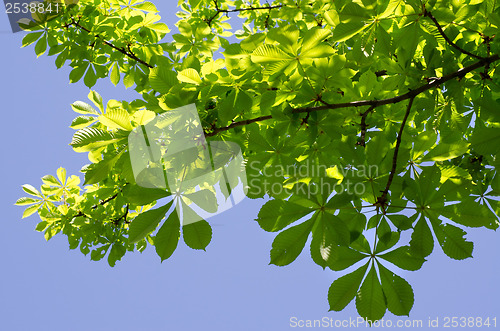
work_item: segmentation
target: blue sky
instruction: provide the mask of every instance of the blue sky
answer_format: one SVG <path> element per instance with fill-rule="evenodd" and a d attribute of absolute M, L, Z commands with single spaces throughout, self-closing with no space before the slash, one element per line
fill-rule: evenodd
<path fill-rule="evenodd" d="M 68 127 L 75 115 L 69 105 L 76 100 L 85 100 L 89 90 L 82 83 L 68 84 L 68 67 L 57 71 L 53 59 L 43 56 L 37 60 L 32 47 L 20 49 L 23 33 L 12 34 L 6 14 L 2 13 L 0 19 L 1 104 L 4 116 L 0 136 L 3 149 L 1 167 L 4 188 L 1 193 L 2 227 L 0 245 L 0 330 L 279 330 L 299 329 L 290 327 L 290 318 L 307 319 L 332 318 L 336 320 L 354 319 L 358 316 L 353 302 L 341 313 L 328 312 L 327 292 L 330 284 L 344 273 L 324 271 L 311 260 L 307 247 L 296 261 L 287 267 L 269 265 L 269 251 L 275 234 L 265 233 L 254 220 L 264 201 L 246 199 L 235 208 L 209 219 L 214 229 L 214 237 L 206 252 L 191 250 L 182 243 L 170 259 L 162 263 L 151 246 L 143 253 L 129 253 L 111 269 L 105 261 L 93 262 L 78 251 L 69 251 L 66 237 L 57 236 L 48 242 L 34 228 L 38 220 L 36 215 L 21 221 L 22 209 L 13 205 L 17 198 L 24 195 L 20 185 L 27 183 L 39 186 L 43 175 L 55 173 L 58 167 L 64 166 L 70 174 L 79 174 L 79 169 L 88 162 L 86 155 L 75 153 L 69 145 L 74 130 Z M 447 258 L 437 246 L 420 271 L 402 273 L 415 290 L 415 304 L 409 319 L 420 319 L 427 325 L 428 318 L 463 317 L 495 317 L 500 306 L 500 288 L 498 284 L 500 242 L 497 233 L 487 230 L 470 229 L 468 238 L 475 243 L 474 258 L 459 262 Z M 104 79 L 94 87 L 105 99 L 132 100 L 137 97 L 133 90 L 116 87 Z M 171 2 L 157 3 L 165 22 L 173 28 L 175 10 Z M 400 318 L 387 313 L 385 318 L 395 322 Z"/>

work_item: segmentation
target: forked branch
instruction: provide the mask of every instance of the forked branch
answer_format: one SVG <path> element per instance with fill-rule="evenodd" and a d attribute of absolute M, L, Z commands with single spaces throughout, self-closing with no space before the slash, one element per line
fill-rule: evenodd
<path fill-rule="evenodd" d="M 302 113 L 353 107 L 361 107 L 365 106 L 376 107 L 389 104 L 395 104 L 405 100 L 412 99 L 420 94 L 437 87 L 448 81 L 458 78 L 462 78 L 468 73 L 488 65 L 499 60 L 500 56 L 496 54 L 482 59 L 475 63 L 431 81 L 430 82 L 408 92 L 391 98 L 376 100 L 364 100 L 333 104 L 325 104 L 320 106 L 296 108 L 291 113 Z M 247 125 L 251 123 L 272 119 L 272 115 L 268 115 L 250 119 L 234 122 L 225 127 L 216 128 L 207 134 L 207 136 L 212 136 L 218 133 L 229 130 L 235 127 Z"/>
<path fill-rule="evenodd" d="M 66 28 L 72 25 L 77 27 L 98 39 L 104 44 L 120 52 L 131 59 L 132 59 L 150 68 L 153 68 L 153 66 L 137 57 L 131 50 L 129 45 L 127 49 L 123 47 L 118 47 L 110 42 L 106 40 L 99 35 L 95 35 L 88 29 L 82 25 L 77 21 L 73 18 L 72 17 L 72 21 L 64 26 Z"/>
<path fill-rule="evenodd" d="M 465 50 L 453 42 L 444 32 L 444 31 L 441 26 L 438 22 L 436 18 L 434 17 L 430 11 L 424 10 L 424 15 L 430 19 L 431 19 L 441 35 L 446 41 L 449 44 L 456 49 L 462 53 L 474 58 L 481 60 L 486 58 L 474 54 L 470 52 Z"/>
<path fill-rule="evenodd" d="M 230 14 L 228 13 L 241 12 L 247 11 L 264 10 L 269 10 L 281 8 L 285 6 L 286 5 L 276 5 L 272 6 L 268 4 L 267 6 L 255 7 L 252 6 L 244 8 L 228 9 L 220 9 L 218 5 L 217 0 L 214 0 L 215 7 L 217 11 L 213 16 L 206 20 L 206 23 L 210 26 L 215 18 L 217 18 L 219 14 L 223 13 Z"/>
<path fill-rule="evenodd" d="M 387 196 L 394 177 L 396 173 L 398 156 L 399 151 L 402 140 L 403 133 L 407 120 L 409 116 L 414 99 L 414 97 L 409 100 L 409 101 L 405 115 L 400 127 L 399 133 L 398 134 L 392 162 L 392 166 L 385 189 L 382 191 L 382 195 L 377 199 L 377 204 L 381 204 L 377 207 L 381 207 L 385 214 L 385 209 L 387 201 Z"/>

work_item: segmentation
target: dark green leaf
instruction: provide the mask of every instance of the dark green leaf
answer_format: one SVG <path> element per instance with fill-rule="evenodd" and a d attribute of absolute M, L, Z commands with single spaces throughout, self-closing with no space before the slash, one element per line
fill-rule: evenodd
<path fill-rule="evenodd" d="M 170 192 L 166 190 L 154 188 L 146 188 L 133 184 L 128 184 L 123 190 L 123 195 L 126 201 L 139 206 L 148 204 L 165 197 L 170 196 Z"/>
<path fill-rule="evenodd" d="M 155 230 L 158 225 L 172 205 L 172 202 L 170 202 L 164 206 L 160 207 L 156 209 L 149 210 L 140 214 L 134 219 L 132 221 L 129 227 L 129 242 L 133 243 L 137 242 L 142 239 Z"/>
<path fill-rule="evenodd" d="M 212 238 L 212 229 L 210 225 L 205 220 L 201 220 L 190 224 L 183 225 L 182 230 L 184 242 L 192 249 L 203 250 L 207 247 L 210 242 Z"/>
<path fill-rule="evenodd" d="M 386 309 L 386 305 L 383 290 L 374 267 L 372 267 L 363 282 L 359 291 L 356 296 L 356 307 L 360 316 L 371 321 L 376 321 L 380 319 L 385 315 Z"/>
<path fill-rule="evenodd" d="M 170 257 L 173 253 L 177 247 L 180 236 L 180 223 L 177 212 L 173 211 L 169 216 L 160 229 L 154 238 L 154 243 L 156 252 L 160 257 L 162 262 Z"/>
<path fill-rule="evenodd" d="M 387 307 L 389 311 L 398 316 L 408 316 L 414 303 L 414 296 L 412 288 L 405 280 L 387 269 L 380 264 L 378 264 L 379 272 L 380 274 L 383 292 L 387 301 Z"/>
<path fill-rule="evenodd" d="M 433 250 L 434 244 L 434 240 L 431 232 L 425 219 L 422 215 L 416 224 L 412 235 L 410 245 L 410 254 L 414 256 L 423 258 L 431 254 Z"/>
<path fill-rule="evenodd" d="M 270 200 L 260 209 L 257 220 L 262 229 L 266 231 L 273 232 L 279 231 L 301 218 L 313 211 L 312 210 L 297 204 L 283 200 L 279 200 Z"/>
<path fill-rule="evenodd" d="M 389 252 L 379 255 L 378 256 L 392 263 L 398 267 L 403 269 L 412 271 L 420 269 L 425 261 L 426 261 L 423 257 L 419 256 L 415 256 L 411 254 L 411 250 L 409 246 L 401 246 Z"/>
<path fill-rule="evenodd" d="M 329 289 L 328 295 L 328 299 L 330 307 L 330 311 L 341 311 L 353 300 L 357 293 L 359 288 L 367 269 L 368 263 L 358 269 L 335 280 L 332 284 Z"/>
<path fill-rule="evenodd" d="M 279 266 L 284 266 L 289 264 L 295 260 L 302 251 L 311 231 L 314 224 L 315 218 L 309 220 L 285 230 L 277 235 L 273 242 L 271 252 L 271 259 L 270 263 Z"/>

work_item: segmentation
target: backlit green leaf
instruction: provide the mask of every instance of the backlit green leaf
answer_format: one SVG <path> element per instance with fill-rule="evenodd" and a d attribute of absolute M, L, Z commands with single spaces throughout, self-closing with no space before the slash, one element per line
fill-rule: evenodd
<path fill-rule="evenodd" d="M 142 213 L 133 219 L 129 227 L 129 236 L 128 238 L 130 243 L 135 243 L 142 239 L 149 234 L 155 230 L 160 222 L 165 216 L 165 215 L 170 208 L 172 204 L 172 202 L 156 209 L 149 210 Z M 174 214 L 177 211 L 173 211 Z"/>

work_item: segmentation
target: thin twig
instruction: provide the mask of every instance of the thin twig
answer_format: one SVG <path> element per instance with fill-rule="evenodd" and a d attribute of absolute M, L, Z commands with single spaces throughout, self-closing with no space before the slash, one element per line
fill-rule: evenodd
<path fill-rule="evenodd" d="M 205 132 L 205 136 L 210 137 L 215 135 L 221 132 L 229 130 L 235 127 L 246 125 L 257 122 L 267 120 L 272 118 L 272 115 L 266 115 L 268 116 L 263 116 L 251 119 L 234 122 L 229 125 L 225 127 L 218 128 L 214 128 L 213 131 L 209 132 Z"/>
<path fill-rule="evenodd" d="M 463 49 L 456 44 L 451 40 L 449 38 L 444 32 L 441 26 L 438 22 L 436 18 L 434 17 L 430 11 L 425 10 L 424 15 L 425 16 L 432 20 L 441 35 L 446 41 L 446 42 L 459 51 L 464 54 L 468 55 L 472 57 L 481 60 L 486 58 L 474 54 Z"/>
<path fill-rule="evenodd" d="M 456 78 L 462 78 L 468 73 L 497 61 L 500 59 L 499 55 L 496 54 L 485 58 L 473 64 L 441 77 L 433 80 L 428 83 L 406 93 L 395 97 L 378 100 L 363 100 L 344 103 L 332 104 L 328 104 L 320 106 L 299 108 L 292 110 L 292 113 L 300 113 L 335 109 L 353 107 L 371 106 L 376 107 L 389 104 L 395 104 L 405 100 L 414 98 L 418 95 L 431 89 L 437 87 L 446 82 Z M 261 116 L 256 118 L 238 121 L 232 123 L 228 126 L 213 129 L 213 131 L 206 133 L 206 136 L 213 136 L 218 133 L 226 131 L 239 126 L 242 126 L 261 121 L 272 119 L 272 115 L 265 116 Z"/>
<path fill-rule="evenodd" d="M 400 146 L 402 141 L 402 137 L 405 126 L 410 113 L 411 109 L 414 99 L 414 97 L 409 100 L 409 101 L 405 115 L 403 120 L 401 124 L 397 139 L 392 162 L 392 168 L 389 174 L 388 180 L 385 188 L 381 196 L 377 200 L 377 205 L 382 208 L 383 213 L 385 214 L 385 208 L 387 200 L 387 196 L 394 177 L 396 173 L 398 156 Z"/>
<path fill-rule="evenodd" d="M 128 51 L 123 47 L 118 47 L 98 35 L 94 35 L 94 37 L 99 39 L 103 42 L 102 43 L 120 52 L 130 58 L 150 68 L 153 68 L 153 66 L 142 60 L 135 55 L 130 49 L 130 44 L 128 47 Z M 72 22 L 64 26 L 67 27 L 73 25 L 81 29 L 89 34 L 93 34 L 90 30 L 86 28 L 72 18 Z"/>
<path fill-rule="evenodd" d="M 210 26 L 213 21 L 219 14 L 224 13 L 228 14 L 230 13 L 247 11 L 260 10 L 268 10 L 281 8 L 286 6 L 284 5 L 279 5 L 269 6 L 271 5 L 260 7 L 252 7 L 252 6 L 244 8 L 239 8 L 228 10 L 218 8 L 218 4 L 216 0 L 214 0 L 215 5 L 217 12 L 210 18 L 206 20 L 206 23 Z"/>
<path fill-rule="evenodd" d="M 368 126 L 367 122 L 366 124 L 366 119 L 367 115 L 375 109 L 375 106 L 371 106 L 368 110 L 361 114 L 361 121 L 360 125 L 361 129 L 361 134 L 360 141 L 356 144 L 365 147 L 365 139 L 366 133 Z"/>

